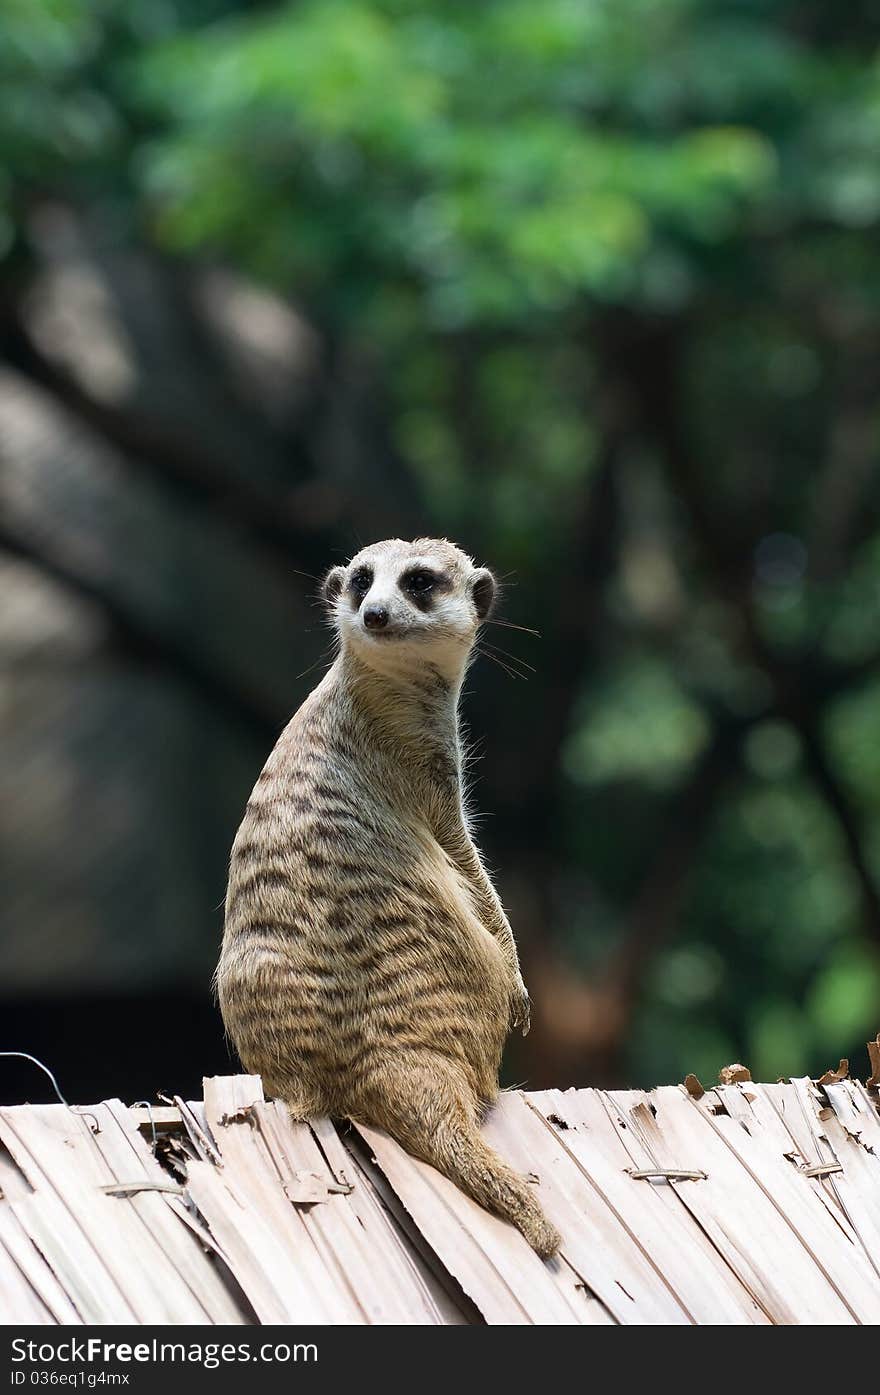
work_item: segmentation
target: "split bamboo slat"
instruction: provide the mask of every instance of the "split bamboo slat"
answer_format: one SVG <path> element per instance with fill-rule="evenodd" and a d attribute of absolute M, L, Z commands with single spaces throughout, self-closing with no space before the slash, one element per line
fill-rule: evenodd
<path fill-rule="evenodd" d="M 530 1182 L 564 1241 L 558 1257 L 542 1263 L 512 1226 L 482 1210 L 436 1171 L 411 1157 L 379 1130 L 328 1121 L 294 1121 L 280 1102 L 265 1101 L 258 1076 L 206 1079 L 203 1099 L 128 1108 L 116 1099 L 78 1109 L 59 1104 L 0 1108 L 0 1320 L 4 1323 L 317 1324 L 719 1325 L 880 1323 L 880 1116 L 877 1092 L 839 1073 L 763 1086 L 739 1068 L 709 1091 L 689 1076 L 686 1085 L 645 1091 L 579 1090 L 505 1093 L 484 1124 L 487 1140 Z"/>

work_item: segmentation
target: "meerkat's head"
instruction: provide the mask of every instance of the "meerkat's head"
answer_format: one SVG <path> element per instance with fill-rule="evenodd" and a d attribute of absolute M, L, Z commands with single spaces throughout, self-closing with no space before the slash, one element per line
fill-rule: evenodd
<path fill-rule="evenodd" d="M 409 542 L 393 538 L 362 549 L 346 566 L 334 566 L 324 580 L 323 592 L 344 647 L 352 650 L 371 667 L 384 672 L 399 671 L 415 663 L 431 663 L 452 678 L 463 670 L 480 624 L 487 619 L 495 600 L 497 585 L 490 570 L 476 566 L 471 558 L 447 540 L 421 539 Z"/>

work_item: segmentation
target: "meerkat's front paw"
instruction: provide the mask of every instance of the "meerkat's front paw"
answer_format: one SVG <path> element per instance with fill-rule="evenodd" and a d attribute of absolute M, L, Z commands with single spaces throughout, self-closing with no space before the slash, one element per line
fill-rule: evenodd
<path fill-rule="evenodd" d="M 531 1000 L 524 983 L 520 979 L 515 988 L 511 1000 L 511 1028 L 521 1027 L 522 1035 L 526 1036 L 530 1029 Z"/>

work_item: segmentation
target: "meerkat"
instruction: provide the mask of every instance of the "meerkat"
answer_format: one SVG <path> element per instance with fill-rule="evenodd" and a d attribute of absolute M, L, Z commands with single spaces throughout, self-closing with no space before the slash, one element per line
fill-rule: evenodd
<path fill-rule="evenodd" d="M 299 1120 L 326 1113 L 383 1129 L 413 1155 L 435 1166 L 478 1203 L 516 1225 L 540 1257 L 552 1256 L 561 1242 L 529 1185 L 490 1148 L 478 1130 L 482 1113 L 496 1098 L 502 1049 L 511 1028 L 529 1029 L 530 1004 L 508 919 L 470 833 L 463 792 L 458 709 L 460 690 L 479 628 L 491 611 L 497 590 L 494 576 L 445 539 L 392 540 L 366 547 L 346 566 L 332 567 L 322 589 L 339 639 L 338 658 L 286 727 L 258 779 L 232 847 L 223 943 L 215 981 L 224 1024 L 244 1064 Z"/>

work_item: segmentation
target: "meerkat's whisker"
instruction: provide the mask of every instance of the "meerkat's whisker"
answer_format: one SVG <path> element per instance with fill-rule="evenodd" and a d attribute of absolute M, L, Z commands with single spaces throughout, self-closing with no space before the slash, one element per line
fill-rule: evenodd
<path fill-rule="evenodd" d="M 499 656 L 522 676 L 527 677 L 529 673 L 536 673 L 535 669 L 523 660 L 500 647 L 490 643 L 481 635 L 480 642 L 481 652 L 491 652 L 494 656 Z"/>
<path fill-rule="evenodd" d="M 508 659 L 523 667 L 533 673 L 537 672 L 536 668 L 520 657 L 506 650 L 501 646 L 493 643 L 490 647 L 497 652 L 503 655 Z M 488 642 L 485 638 L 481 638 L 481 643 L 485 646 Z"/>
<path fill-rule="evenodd" d="M 497 656 L 488 650 L 483 648 L 481 644 L 476 647 L 476 652 L 494 663 L 506 673 L 509 677 L 525 680 L 527 676 L 513 669 L 504 662 Z"/>
<path fill-rule="evenodd" d="M 326 662 L 335 652 L 337 648 L 335 640 L 318 658 L 314 663 L 297 675 L 292 681 L 297 682 L 317 669 L 321 664 Z"/>
<path fill-rule="evenodd" d="M 541 638 L 541 632 L 535 629 L 496 618 L 489 618 L 486 623 L 519 631 L 536 637 Z"/>

